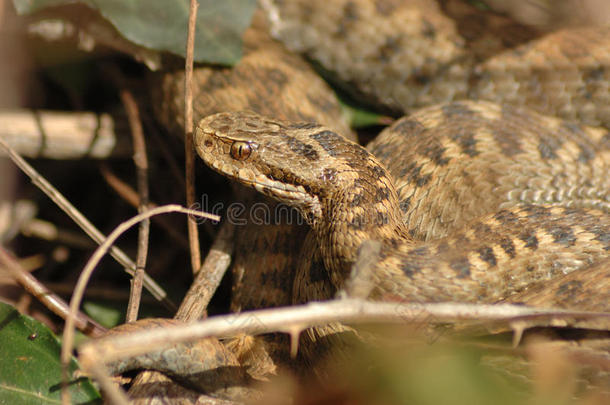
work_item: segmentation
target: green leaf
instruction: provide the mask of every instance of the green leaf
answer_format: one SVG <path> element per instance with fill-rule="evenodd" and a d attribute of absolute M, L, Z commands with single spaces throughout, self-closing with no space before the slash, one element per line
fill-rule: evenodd
<path fill-rule="evenodd" d="M 185 56 L 186 41 L 189 7 L 189 0 L 13 0 L 14 6 L 19 14 L 29 14 L 48 7 L 77 3 L 84 4 L 100 12 L 102 16 L 112 23 L 126 39 L 141 46 L 160 51 L 165 51 Z M 256 5 L 256 0 L 199 0 L 199 4 L 195 43 L 195 61 L 219 64 L 234 64 L 241 56 L 241 36 L 249 24 Z"/>
<path fill-rule="evenodd" d="M 60 345 L 55 335 L 43 324 L 27 316 L 20 315 L 16 310 L 9 305 L 0 302 L 0 404 L 60 404 L 61 365 L 60 360 Z M 89 403 L 96 402 L 100 399 L 100 395 L 88 379 L 82 378 L 70 381 L 70 392 L 73 403 Z M 72 359 L 70 366 L 70 374 L 78 368 L 76 361 Z"/>
<path fill-rule="evenodd" d="M 351 127 L 357 129 L 369 126 L 386 125 L 391 125 L 393 121 L 393 118 L 376 112 L 366 108 L 351 103 L 342 99 L 339 99 L 342 110 L 347 117 Z"/>
<path fill-rule="evenodd" d="M 124 320 L 124 304 L 117 305 L 116 303 L 93 301 L 88 300 L 83 303 L 83 309 L 85 313 L 107 328 L 111 328 L 116 326 Z"/>

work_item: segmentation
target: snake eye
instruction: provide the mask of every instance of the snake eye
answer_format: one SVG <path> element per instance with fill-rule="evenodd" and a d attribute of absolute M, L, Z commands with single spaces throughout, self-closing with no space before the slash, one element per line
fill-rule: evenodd
<path fill-rule="evenodd" d="M 244 160 L 248 158 L 252 152 L 252 148 L 250 144 L 246 142 L 239 141 L 232 143 L 230 153 L 232 158 L 236 160 Z"/>

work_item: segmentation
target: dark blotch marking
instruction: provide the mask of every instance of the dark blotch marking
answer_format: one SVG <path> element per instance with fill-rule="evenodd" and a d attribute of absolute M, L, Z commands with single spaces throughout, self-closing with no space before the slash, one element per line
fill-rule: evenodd
<path fill-rule="evenodd" d="M 401 119 L 391 127 L 392 131 L 402 134 L 410 136 L 417 136 L 422 132 L 426 130 L 426 127 L 418 121 L 414 119 L 410 119 Z"/>
<path fill-rule="evenodd" d="M 299 140 L 293 137 L 285 135 L 284 138 L 290 149 L 294 152 L 302 156 L 311 161 L 315 161 L 319 159 L 318 152 L 310 145 L 306 144 Z"/>
<path fill-rule="evenodd" d="M 542 137 L 539 144 L 537 148 L 541 157 L 544 159 L 548 159 L 552 160 L 557 158 L 557 154 L 556 151 L 561 147 L 562 143 L 560 139 L 556 137 Z"/>
<path fill-rule="evenodd" d="M 312 122 L 316 121 L 315 117 L 312 116 L 301 111 L 294 111 L 295 116 L 297 116 L 299 120 L 308 122 Z M 268 114 L 275 114 L 275 111 L 271 112 Z"/>
<path fill-rule="evenodd" d="M 523 152 L 521 145 L 520 135 L 518 131 L 514 130 L 514 128 L 507 128 L 505 124 L 507 122 L 520 122 L 524 120 L 524 117 L 520 114 L 515 112 L 515 109 L 511 106 L 503 105 L 501 110 L 503 119 L 499 122 L 493 121 L 489 124 L 493 138 L 500 147 L 504 155 L 511 157 Z"/>
<path fill-rule="evenodd" d="M 399 202 L 399 206 L 402 212 L 406 212 L 409 210 L 412 197 L 409 197 Z"/>
<path fill-rule="evenodd" d="M 431 174 L 426 174 L 428 175 L 423 176 L 418 179 L 416 184 L 417 184 L 418 187 L 421 187 L 425 185 L 429 182 L 431 178 Z"/>
<path fill-rule="evenodd" d="M 446 166 L 451 159 L 444 157 L 444 155 L 446 148 L 437 143 L 432 144 L 428 144 L 421 148 L 418 148 L 418 153 L 431 159 L 436 165 L 441 166 Z"/>
<path fill-rule="evenodd" d="M 431 39 L 434 39 L 436 36 L 436 29 L 434 25 L 424 18 L 422 18 L 423 27 L 421 33 L 424 37 Z"/>
<path fill-rule="evenodd" d="M 477 141 L 474 134 L 472 128 L 456 127 L 448 136 L 459 145 L 463 153 L 464 153 L 471 157 L 477 156 L 480 152 L 476 150 Z"/>
<path fill-rule="evenodd" d="M 607 227 L 603 226 L 593 226 L 588 229 L 588 230 L 596 235 L 597 236 L 593 239 L 605 245 L 604 249 L 606 250 L 610 250 L 610 231 L 609 233 Z"/>
<path fill-rule="evenodd" d="M 461 258 L 454 261 L 450 264 L 450 268 L 454 270 L 457 274 L 457 278 L 465 278 L 470 276 L 470 269 L 471 265 L 468 259 L 466 258 Z"/>
<path fill-rule="evenodd" d="M 557 290 L 557 294 L 566 298 L 572 297 L 574 294 L 580 292 L 582 288 L 582 282 L 577 280 L 572 280 L 562 284 Z"/>
<path fill-rule="evenodd" d="M 524 233 L 519 236 L 519 237 L 524 243 L 525 241 L 525 247 L 526 247 L 532 250 L 536 250 L 538 247 L 538 240 L 536 236 L 532 233 Z"/>
<path fill-rule="evenodd" d="M 359 193 L 357 194 L 353 194 L 353 197 L 349 204 L 350 204 L 351 207 L 354 207 L 361 206 L 365 200 L 363 194 Z"/>
<path fill-rule="evenodd" d="M 378 178 L 383 176 L 384 178 L 386 175 L 385 171 L 382 167 L 378 166 L 374 166 L 372 169 L 374 175 Z"/>
<path fill-rule="evenodd" d="M 407 261 L 402 264 L 402 270 L 405 275 L 410 278 L 413 278 L 413 276 L 421 271 L 421 267 L 416 263 L 414 263 L 410 261 Z"/>
<path fill-rule="evenodd" d="M 389 198 L 390 192 L 389 188 L 385 187 L 379 187 L 376 192 L 376 194 L 375 198 L 376 202 L 381 202 L 386 200 Z"/>
<path fill-rule="evenodd" d="M 392 248 L 396 248 L 402 244 L 403 242 L 403 240 L 402 239 L 393 237 L 393 238 L 388 239 L 387 242 Z"/>
<path fill-rule="evenodd" d="M 291 129 L 313 129 L 321 127 L 321 125 L 317 123 L 313 122 L 303 122 L 301 123 L 296 123 L 289 125 L 290 130 Z"/>
<path fill-rule="evenodd" d="M 263 75 L 267 78 L 266 83 L 271 83 L 279 88 L 284 87 L 289 81 L 289 80 L 285 73 L 278 69 L 274 68 L 269 68 L 264 71 Z"/>
<path fill-rule="evenodd" d="M 346 35 L 349 27 L 355 22 L 359 19 L 358 8 L 354 2 L 348 1 L 345 5 L 343 9 L 343 13 L 337 24 L 337 30 L 335 36 L 342 37 Z"/>
<path fill-rule="evenodd" d="M 502 248 L 509 257 L 514 258 L 516 254 L 514 242 L 509 238 L 503 238 L 500 243 L 501 248 Z"/>
<path fill-rule="evenodd" d="M 328 273 L 323 262 L 320 260 L 312 260 L 309 271 L 309 278 L 310 282 L 314 283 L 319 282 L 325 282 L 329 280 Z"/>
<path fill-rule="evenodd" d="M 478 222 L 472 226 L 477 236 L 483 238 L 488 237 L 491 233 L 492 235 L 492 228 L 487 224 L 482 222 Z"/>
<path fill-rule="evenodd" d="M 550 210 L 547 208 L 542 206 L 532 205 L 527 205 L 523 207 L 523 211 L 524 211 L 528 213 L 527 217 L 530 219 L 535 219 L 537 220 L 541 218 L 548 218 L 551 214 Z"/>
<path fill-rule="evenodd" d="M 583 126 L 577 123 L 571 122 L 563 122 L 562 127 L 567 131 L 576 134 L 579 140 L 577 141 L 580 152 L 578 158 L 579 162 L 586 163 L 595 157 L 596 151 L 592 146 L 582 141 L 587 138 Z"/>
<path fill-rule="evenodd" d="M 414 184 L 420 187 L 423 186 L 429 182 L 431 178 L 431 174 L 421 176 L 422 165 L 416 166 L 416 162 L 411 162 L 402 169 L 400 173 L 400 177 L 406 179 L 409 183 Z"/>
<path fill-rule="evenodd" d="M 420 257 L 424 257 L 428 255 L 429 255 L 429 251 L 428 247 L 422 246 L 423 247 L 418 247 L 413 249 L 408 252 L 409 255 L 412 255 Z"/>
<path fill-rule="evenodd" d="M 328 154 L 332 156 L 336 156 L 337 152 L 336 147 L 339 142 L 343 141 L 341 136 L 329 130 L 323 130 L 323 131 L 310 135 L 310 138 L 316 141 Z"/>
<path fill-rule="evenodd" d="M 479 257 L 488 264 L 493 267 L 497 265 L 497 260 L 492 248 L 488 247 L 484 247 L 484 248 L 479 249 Z"/>
<path fill-rule="evenodd" d="M 377 59 L 383 62 L 389 62 L 393 55 L 395 55 L 401 48 L 401 40 L 400 36 L 390 36 L 392 37 L 387 37 L 383 44 L 379 48 L 376 53 Z"/>
<path fill-rule="evenodd" d="M 572 246 L 575 244 L 576 238 L 573 233 L 572 229 L 568 227 L 558 227 L 550 230 L 550 233 L 553 237 L 554 242 L 564 246 Z"/>
<path fill-rule="evenodd" d="M 397 0 L 376 0 L 375 2 L 375 6 L 376 10 L 380 15 L 385 16 L 389 16 L 396 8 L 399 3 Z"/>
<path fill-rule="evenodd" d="M 506 210 L 502 210 L 495 214 L 493 218 L 498 221 L 502 224 L 505 225 L 511 225 L 519 223 L 519 218 L 515 214 L 510 211 Z"/>
<path fill-rule="evenodd" d="M 443 113 L 447 119 L 451 119 L 459 117 L 461 118 L 470 117 L 476 113 L 466 105 L 458 102 L 453 102 L 455 103 L 450 103 L 442 106 L 441 109 Z"/>
<path fill-rule="evenodd" d="M 592 68 L 586 69 L 584 70 L 583 75 L 584 80 L 586 83 L 597 82 L 604 79 L 605 66 L 601 66 L 596 68 L 590 69 Z"/>
<path fill-rule="evenodd" d="M 467 134 L 463 134 L 459 138 L 458 142 L 462 149 L 462 152 L 466 154 L 471 157 L 477 156 L 480 153 L 476 149 L 477 142 L 473 133 L 469 133 Z"/>

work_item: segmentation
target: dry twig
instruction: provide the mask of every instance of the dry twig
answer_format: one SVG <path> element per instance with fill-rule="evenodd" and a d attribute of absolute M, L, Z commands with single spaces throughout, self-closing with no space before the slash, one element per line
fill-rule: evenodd
<path fill-rule="evenodd" d="M 216 237 L 216 238 L 208 253 L 200 270 L 197 274 L 190 288 L 180 306 L 174 318 L 186 321 L 200 319 L 206 316 L 207 307 L 221 280 L 229 266 L 231 259 L 233 247 L 232 241 L 234 232 L 234 226 L 227 221 L 222 226 Z"/>
<path fill-rule="evenodd" d="M 0 262 L 3 267 L 7 269 L 19 284 L 28 292 L 35 297 L 52 312 L 63 319 L 67 319 L 68 309 L 68 304 L 41 283 L 31 274 L 24 269 L 4 248 L 0 246 Z M 96 337 L 102 335 L 107 330 L 82 312 L 78 312 L 75 321 L 75 326 L 83 333 L 92 337 Z"/>
<path fill-rule="evenodd" d="M 518 336 L 523 329 L 535 326 L 563 326 L 586 327 L 593 329 L 606 330 L 610 329 L 610 313 L 583 312 L 547 309 L 538 309 L 506 304 L 495 305 L 444 303 L 431 303 L 427 304 L 415 303 L 373 302 L 357 299 L 343 299 L 324 302 L 318 302 L 297 306 L 250 311 L 237 314 L 212 317 L 202 321 L 186 325 L 174 325 L 127 334 L 84 343 L 79 350 L 83 366 L 100 361 L 110 362 L 125 356 L 134 356 L 176 343 L 209 337 L 228 337 L 239 333 L 254 334 L 277 332 L 293 333 L 309 327 L 336 322 L 352 324 L 363 323 L 467 323 L 472 326 L 472 330 L 496 328 L 500 326 L 517 331 Z"/>
<path fill-rule="evenodd" d="M 147 211 L 149 202 L 148 163 L 145 140 L 137 104 L 131 92 L 125 89 L 120 89 L 120 97 L 125 107 L 130 125 L 134 149 L 133 159 L 136 167 L 139 202 L 138 212 L 143 213 Z M 131 292 L 126 313 L 126 322 L 137 321 L 141 297 L 143 280 L 145 274 L 146 263 L 148 252 L 148 246 L 150 230 L 150 220 L 146 219 L 139 223 L 138 248 L 136 262 L 136 270 L 131 282 Z"/>
<path fill-rule="evenodd" d="M 194 52 L 195 30 L 198 5 L 197 0 L 191 0 L 189 13 L 186 54 L 185 71 L 185 170 L 186 192 L 186 205 L 191 208 L 195 203 L 195 188 L 194 184 L 195 180 L 193 134 L 193 108 L 192 104 L 193 94 L 192 85 Z M 190 246 L 192 271 L 195 273 L 200 270 L 201 258 L 198 231 L 196 221 L 192 218 L 188 218 L 188 230 Z"/>

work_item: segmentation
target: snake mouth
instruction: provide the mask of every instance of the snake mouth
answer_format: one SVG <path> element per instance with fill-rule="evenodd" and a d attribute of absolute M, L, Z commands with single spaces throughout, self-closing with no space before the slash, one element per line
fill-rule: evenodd
<path fill-rule="evenodd" d="M 280 201 L 295 205 L 299 202 L 311 199 L 311 197 L 305 188 L 300 185 L 296 185 L 276 180 L 265 175 L 257 173 L 251 169 L 245 168 L 227 167 L 222 162 L 216 161 L 211 161 L 210 166 L 216 171 L 244 185 L 254 189 L 263 194 Z"/>

